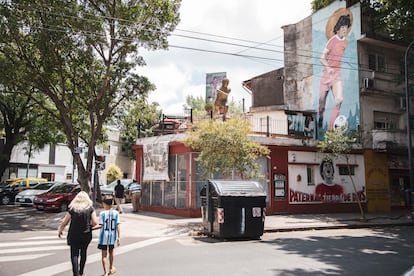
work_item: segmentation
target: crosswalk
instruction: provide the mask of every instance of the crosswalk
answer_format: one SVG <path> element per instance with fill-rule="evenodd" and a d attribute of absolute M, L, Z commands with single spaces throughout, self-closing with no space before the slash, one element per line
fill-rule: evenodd
<path fill-rule="evenodd" d="M 40 276 L 63 275 L 61 274 L 70 275 L 71 269 L 71 265 L 68 254 L 69 248 L 66 243 L 66 239 L 58 239 L 55 231 L 51 231 L 49 236 L 36 236 L 10 240 L 4 239 L 0 239 L 0 275 L 5 276 Z M 133 250 L 145 247 L 168 240 L 173 238 L 173 236 L 165 236 L 163 237 L 152 238 L 129 244 L 117 248 L 117 255 L 123 254 Z M 101 253 L 96 250 L 92 250 L 88 255 L 87 264 L 101 261 Z M 20 270 L 17 267 L 16 271 L 22 271 L 14 273 L 3 270 L 6 267 L 11 266 L 15 267 L 32 261 L 32 265 L 27 267 L 22 266 Z M 97 245 L 97 238 L 94 237 L 91 243 Z M 41 258 L 46 258 L 53 261 L 46 261 Z M 28 267 L 37 267 L 31 269 Z M 21 272 L 29 270 L 29 272 Z"/>
<path fill-rule="evenodd" d="M 34 238 L 26 238 L 19 241 L 9 242 L 0 242 L 0 263 L 3 262 L 17 261 L 41 258 L 43 257 L 52 255 L 58 253 L 55 251 L 61 250 L 65 250 L 68 248 L 65 240 L 61 240 L 51 236 L 39 236 Z M 49 251 L 49 253 L 44 253 Z"/>

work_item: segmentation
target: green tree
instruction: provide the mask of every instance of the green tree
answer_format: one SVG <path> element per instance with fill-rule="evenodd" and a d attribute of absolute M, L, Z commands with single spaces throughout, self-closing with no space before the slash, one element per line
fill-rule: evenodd
<path fill-rule="evenodd" d="M 64 142 L 64 138 L 56 120 L 48 113 L 41 109 L 35 101 L 21 93 L 23 90 L 30 94 L 30 87 L 23 83 L 21 77 L 19 64 L 12 63 L 0 53 L 0 70 L 2 73 L 0 76 L 0 112 L 1 116 L 0 123 L 0 128 L 5 133 L 0 136 L 5 138 L 5 143 L 0 150 L 0 177 L 3 176 L 5 170 L 9 167 L 11 153 L 14 147 L 18 144 L 25 141 L 27 145 L 26 150 L 26 155 L 28 155 L 28 162 L 29 164 L 32 153 L 42 148 L 47 144 L 51 143 Z"/>
<path fill-rule="evenodd" d="M 356 133 L 347 134 L 344 128 L 337 128 L 335 129 L 331 129 L 326 132 L 324 141 L 319 141 L 317 146 L 321 152 L 327 153 L 327 159 L 331 160 L 339 158 L 343 156 L 345 158 L 348 170 L 348 172 L 351 172 L 350 162 L 349 161 L 351 152 L 353 148 L 358 139 L 354 136 L 358 134 Z M 358 196 L 356 196 L 358 204 L 360 209 L 361 215 L 361 220 L 364 221 L 366 220 L 363 208 L 356 187 L 354 179 L 350 173 L 349 176 L 353 187 L 354 193 Z"/>
<path fill-rule="evenodd" d="M 150 50 L 166 49 L 168 45 L 167 38 L 179 22 L 178 11 L 181 0 L 151 0 L 139 1 L 105 0 L 95 1 L 91 0 L 73 1 L 18 0 L 14 1 L 2 1 L 0 5 L 0 34 L 1 52 L 12 61 L 24 65 L 18 73 L 23 75 L 27 86 L 32 86 L 30 96 L 36 99 L 47 98 L 54 106 L 41 105 L 59 120 L 78 169 L 79 181 L 84 191 L 89 191 L 96 143 L 102 138 L 103 127 L 117 108 L 122 108 L 123 103 L 129 99 L 145 97 L 153 87 L 148 79 L 137 74 L 136 67 L 145 65 L 143 57 L 138 55 L 139 48 L 143 47 Z M 87 149 L 85 165 L 76 150 L 82 143 Z"/>
<path fill-rule="evenodd" d="M 193 116 L 205 116 L 206 114 L 206 108 L 205 110 L 206 103 L 204 98 L 200 96 L 196 97 L 190 95 L 186 97 L 186 106 L 192 108 Z M 241 107 L 233 100 L 232 100 L 227 103 L 229 107 L 228 109 L 228 113 L 229 115 L 234 114 L 240 114 L 241 112 Z"/>
<path fill-rule="evenodd" d="M 120 168 L 114 164 L 111 164 L 108 168 L 106 175 L 107 181 L 109 183 L 111 183 L 116 180 L 122 178 L 123 174 Z"/>
<path fill-rule="evenodd" d="M 192 109 L 192 112 L 193 116 L 202 116 L 206 114 L 206 112 L 204 108 L 205 103 L 205 99 L 203 97 L 199 96 L 195 97 L 191 95 L 188 95 L 186 98 L 186 106 L 187 106 Z"/>
<path fill-rule="evenodd" d="M 127 102 L 124 106 L 124 109 L 118 111 L 114 122 L 116 125 L 121 127 L 121 137 L 123 142 L 123 146 L 127 151 L 128 155 L 131 159 L 135 160 L 135 151 L 133 147 L 136 143 L 137 137 L 145 137 L 153 135 L 153 126 L 161 116 L 161 111 L 159 108 L 159 104 L 155 102 L 148 104 L 142 97 L 141 99 Z"/>
<path fill-rule="evenodd" d="M 189 136 L 184 141 L 184 143 L 195 150 L 200 151 L 199 161 L 205 170 L 205 178 L 215 173 L 221 173 L 228 176 L 234 169 L 242 178 L 249 177 L 253 178 L 259 176 L 256 160 L 259 156 L 269 156 L 269 149 L 248 139 L 248 135 L 250 132 L 250 123 L 241 119 L 231 119 L 223 122 L 219 121 L 207 120 L 200 121 L 195 123 L 193 131 L 189 132 Z M 250 175 L 246 174 L 250 171 Z"/>

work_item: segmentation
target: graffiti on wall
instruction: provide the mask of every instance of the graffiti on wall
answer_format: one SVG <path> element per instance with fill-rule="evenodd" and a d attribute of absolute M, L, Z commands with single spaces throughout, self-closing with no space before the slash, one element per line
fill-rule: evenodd
<path fill-rule="evenodd" d="M 352 187 L 353 186 L 350 180 L 350 175 L 342 175 L 342 177 L 335 177 L 339 173 L 335 174 L 335 166 L 331 160 L 323 160 L 319 166 L 319 171 L 320 177 L 316 178 L 320 180 L 316 185 L 308 186 L 304 190 L 302 184 L 298 183 L 290 183 L 289 194 L 289 201 L 291 204 L 306 203 L 355 203 L 358 201 L 358 197 L 364 203 L 366 200 L 365 186 L 358 186 L 356 191 L 356 193 Z M 337 182 L 336 179 L 340 179 L 340 182 Z M 346 172 L 344 173 L 351 174 L 350 172 Z"/>
<path fill-rule="evenodd" d="M 357 129 L 359 122 L 359 94 L 357 41 L 360 37 L 360 5 L 355 5 L 349 8 L 345 7 L 346 1 L 336 1 L 327 7 L 315 13 L 312 17 L 312 38 L 313 60 L 313 70 L 314 74 L 313 83 L 313 97 L 314 107 L 317 112 L 318 139 L 323 140 L 326 130 L 339 127 L 344 127 L 349 130 Z"/>

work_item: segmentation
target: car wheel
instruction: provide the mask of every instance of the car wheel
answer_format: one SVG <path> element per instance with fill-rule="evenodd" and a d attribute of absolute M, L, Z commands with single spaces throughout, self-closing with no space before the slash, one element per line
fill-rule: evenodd
<path fill-rule="evenodd" d="M 10 204 L 10 198 L 7 196 L 3 196 L 1 199 L 1 203 L 4 205 L 6 205 Z"/>
<path fill-rule="evenodd" d="M 61 203 L 60 207 L 60 211 L 63 212 L 67 211 L 68 209 L 68 204 L 66 202 L 62 202 L 64 203 Z"/>

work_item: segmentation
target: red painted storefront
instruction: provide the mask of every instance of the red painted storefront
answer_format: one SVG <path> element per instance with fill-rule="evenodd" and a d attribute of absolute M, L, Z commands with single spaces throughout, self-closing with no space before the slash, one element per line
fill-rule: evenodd
<path fill-rule="evenodd" d="M 331 203 L 327 202 L 319 203 L 309 203 L 293 204 L 289 202 L 290 193 L 289 176 L 289 165 L 293 164 L 297 166 L 302 165 L 313 166 L 317 170 L 319 162 L 296 162 L 292 163 L 289 159 L 289 151 L 304 152 L 316 152 L 315 148 L 310 147 L 267 145 L 271 152 L 266 175 L 268 186 L 267 214 L 306 213 L 314 213 L 359 212 L 359 208 L 357 203 Z M 204 181 L 199 179 L 197 172 L 196 155 L 198 154 L 193 152 L 181 142 L 177 141 L 169 141 L 169 156 L 179 156 L 188 161 L 184 170 L 185 172 L 184 180 L 174 187 L 179 187 L 185 194 L 185 201 L 183 198 L 181 206 L 163 206 L 163 204 L 155 204 L 149 199 L 147 205 L 143 200 L 143 210 L 171 214 L 188 217 L 201 217 L 199 194 L 200 187 L 204 184 Z M 143 158 L 144 154 L 142 145 L 136 145 L 136 173 L 138 182 L 142 183 L 143 187 L 148 187 L 144 185 L 159 185 L 162 197 L 171 183 L 167 182 L 155 184 L 151 184 L 147 183 L 142 180 L 143 172 Z M 275 188 L 275 176 L 285 175 L 284 188 Z M 151 192 L 152 190 L 143 188 L 143 198 L 150 196 L 145 194 L 145 190 Z M 275 193 L 284 193 L 284 197 L 277 197 Z M 152 199 L 157 195 L 151 194 Z M 363 207 L 366 208 L 366 203 L 363 203 Z"/>

